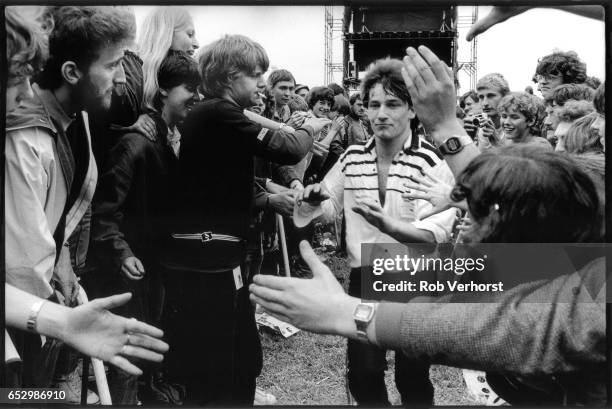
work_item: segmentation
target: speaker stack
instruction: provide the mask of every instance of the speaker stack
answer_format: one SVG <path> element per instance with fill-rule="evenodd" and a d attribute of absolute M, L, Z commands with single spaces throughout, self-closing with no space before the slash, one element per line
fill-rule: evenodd
<path fill-rule="evenodd" d="M 455 29 L 456 11 L 455 7 L 426 7 L 410 6 L 404 7 L 364 6 L 351 6 L 349 10 L 345 10 L 343 27 L 345 46 L 344 61 L 345 85 L 353 88 L 359 83 L 359 72 L 366 71 L 368 66 L 378 59 L 388 57 L 401 59 L 405 54 L 406 48 L 410 46 L 416 47 L 423 44 L 428 47 L 450 66 L 454 67 L 456 63 L 456 41 L 457 33 Z M 353 53 L 347 52 L 352 47 Z"/>

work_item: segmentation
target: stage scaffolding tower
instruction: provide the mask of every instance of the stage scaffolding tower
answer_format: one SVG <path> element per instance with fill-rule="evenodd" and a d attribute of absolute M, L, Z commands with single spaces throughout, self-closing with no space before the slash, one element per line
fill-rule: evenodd
<path fill-rule="evenodd" d="M 467 73 L 470 81 L 470 89 L 475 89 L 478 77 L 477 66 L 477 43 L 478 39 L 477 37 L 470 42 L 470 59 L 467 61 L 459 61 L 458 64 L 459 69 Z M 475 6 L 470 8 L 466 7 L 461 7 L 462 12 L 458 13 L 457 29 L 468 31 L 478 19 L 478 7 Z M 470 10 L 466 14 L 466 10 Z"/>
<path fill-rule="evenodd" d="M 342 23 L 342 19 L 334 18 L 334 6 L 325 6 L 325 55 L 324 59 L 325 69 L 325 86 L 334 81 L 334 73 L 338 72 L 343 73 L 343 62 L 334 62 L 334 55 L 333 50 L 334 40 L 342 36 L 343 30 Z"/>

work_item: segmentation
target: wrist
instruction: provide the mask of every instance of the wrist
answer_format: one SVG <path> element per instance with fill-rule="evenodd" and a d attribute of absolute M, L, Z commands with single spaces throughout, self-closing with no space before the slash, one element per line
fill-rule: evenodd
<path fill-rule="evenodd" d="M 431 135 L 436 147 L 443 143 L 451 136 L 456 135 L 467 135 L 467 133 L 463 127 L 455 120 L 451 121 L 447 121 L 437 126 L 431 131 Z"/>
<path fill-rule="evenodd" d="M 337 313 L 333 326 L 334 333 L 341 336 L 353 339 L 357 339 L 357 328 L 354 319 L 353 314 L 357 306 L 361 301 L 361 300 L 343 293 L 339 298 L 334 309 Z"/>
<path fill-rule="evenodd" d="M 67 316 L 70 308 L 48 301 L 43 304 L 43 305 L 38 314 L 36 325 L 35 329 L 36 333 L 61 340 L 65 339 L 66 330 L 68 323 L 68 318 Z"/>

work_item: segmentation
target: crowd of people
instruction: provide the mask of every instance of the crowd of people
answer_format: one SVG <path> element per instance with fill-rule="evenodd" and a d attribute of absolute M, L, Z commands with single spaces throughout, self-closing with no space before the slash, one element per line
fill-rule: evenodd
<path fill-rule="evenodd" d="M 190 12 L 180 7 L 156 7 L 145 17 L 136 40 L 135 16 L 129 7 L 91 6 L 6 7 L 8 79 L 6 121 L 5 210 L 7 343 L 15 352 L 6 369 L 6 387 L 55 387 L 80 390 L 82 354 L 109 362 L 108 382 L 113 404 L 249 405 L 270 396 L 255 387 L 262 368 L 262 351 L 255 316 L 256 307 L 308 331 L 347 336 L 347 384 L 359 405 L 389 405 L 385 376 L 387 350 L 396 350 L 395 383 L 405 405 L 434 403 L 429 365 L 439 363 L 486 371 L 490 385 L 508 403 L 595 404 L 607 401 L 605 293 L 571 292 L 578 283 L 598 285 L 605 272 L 600 259 L 583 266 L 578 272 L 519 286 L 494 297 L 450 304 L 434 298 L 425 303 L 363 302 L 364 243 L 597 243 L 604 241 L 605 199 L 605 83 L 587 75 L 586 65 L 575 52 L 555 52 L 539 59 L 533 78 L 542 99 L 531 92 L 512 92 L 502 73 L 491 73 L 480 78 L 475 89 L 457 97 L 453 71 L 426 47 L 407 48 L 405 58 L 376 60 L 352 93 L 338 84 L 301 84 L 287 68 L 269 71 L 269 58 L 263 46 L 243 35 L 226 35 L 200 48 Z M 332 227 L 351 268 L 348 295 L 311 248 L 316 223 Z M 474 27 L 470 37 L 526 9 L 499 7 Z M 597 18 L 589 8 L 571 11 Z M 545 293 L 551 303 L 532 302 Z"/>

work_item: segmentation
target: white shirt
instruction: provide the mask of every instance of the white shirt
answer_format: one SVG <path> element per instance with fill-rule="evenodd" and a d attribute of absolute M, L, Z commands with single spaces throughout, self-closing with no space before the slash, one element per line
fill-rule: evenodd
<path fill-rule="evenodd" d="M 344 210 L 346 225 L 346 237 L 349 262 L 352 268 L 359 268 L 362 264 L 361 243 L 400 243 L 378 229 L 352 210 L 357 198 L 366 197 L 378 201 L 379 195 L 376 144 L 376 138 L 372 138 L 364 145 L 354 145 L 348 148 L 322 181 L 332 197 L 322 203 L 323 213 L 321 219 L 330 222 L 334 220 L 334 216 Z M 422 200 L 405 201 L 402 196 L 406 189 L 403 185 L 410 180 L 408 176 L 421 175 L 421 171 L 430 170 L 432 174 L 449 184 L 454 185 L 454 178 L 448 166 L 437 149 L 424 140 L 413 135 L 407 139 L 402 150 L 396 154 L 389 169 L 385 200 L 383 208 L 392 218 L 412 223 L 416 228 L 431 232 L 438 243 L 448 241 L 457 214 L 454 208 L 431 216 L 421 220 L 420 215 L 434 207 L 428 201 Z"/>

